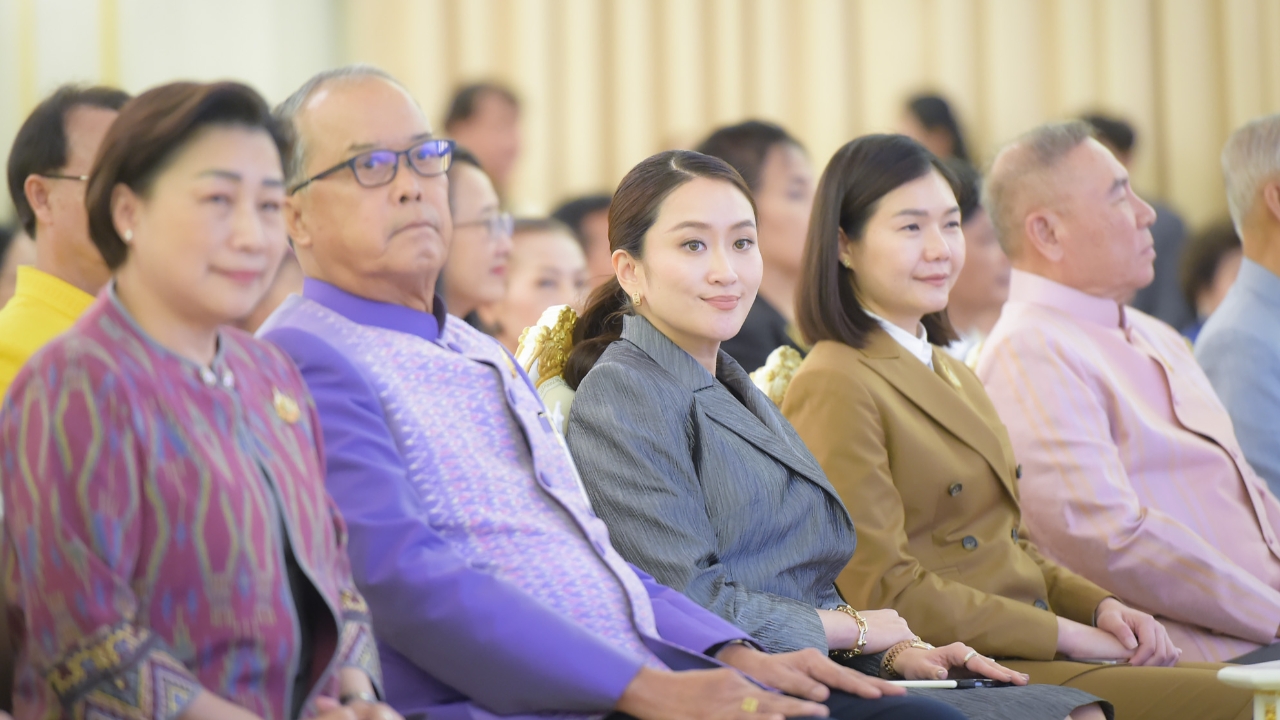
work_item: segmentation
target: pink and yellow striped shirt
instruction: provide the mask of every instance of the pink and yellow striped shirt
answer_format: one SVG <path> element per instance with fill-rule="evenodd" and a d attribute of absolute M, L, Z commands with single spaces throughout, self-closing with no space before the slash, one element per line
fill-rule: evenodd
<path fill-rule="evenodd" d="M 1280 503 L 1245 461 L 1227 413 L 1185 342 L 1171 327 L 1143 313 L 1029 273 L 1014 270 L 1008 303 L 980 355 L 977 371 L 1008 430 L 1023 471 L 1019 486 L 1024 516 L 1036 542 L 1047 555 L 1162 620 L 1186 660 L 1223 661 L 1275 641 L 1280 620 Z"/>

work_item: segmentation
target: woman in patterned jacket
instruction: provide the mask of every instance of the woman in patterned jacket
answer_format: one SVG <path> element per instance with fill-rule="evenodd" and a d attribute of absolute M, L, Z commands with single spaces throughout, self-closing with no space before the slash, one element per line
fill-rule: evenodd
<path fill-rule="evenodd" d="M 306 388 L 293 365 L 276 348 L 223 325 L 249 312 L 266 291 L 286 248 L 282 162 L 290 144 L 260 96 L 244 85 L 177 83 L 153 89 L 127 104 L 108 133 L 87 185 L 90 235 L 116 277 L 78 324 L 35 356 L 18 376 L 0 413 L 0 486 L 8 503 L 4 520 L 10 605 L 25 621 L 15 693 L 15 717 L 215 718 L 397 718 L 377 697 L 380 679 L 366 608 L 350 577 L 343 524 L 324 489 L 317 417 Z"/>

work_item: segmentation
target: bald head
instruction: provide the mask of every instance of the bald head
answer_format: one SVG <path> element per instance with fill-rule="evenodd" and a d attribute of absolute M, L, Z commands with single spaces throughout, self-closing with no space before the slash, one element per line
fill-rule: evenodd
<path fill-rule="evenodd" d="M 291 156 L 286 162 L 286 185 L 291 188 L 302 181 L 313 139 L 308 137 L 307 128 L 300 125 L 300 118 L 311 105 L 317 94 L 339 84 L 356 84 L 373 81 L 387 83 L 398 88 L 416 104 L 412 97 L 394 77 L 376 66 L 364 64 L 354 64 L 318 73 L 310 78 L 275 109 L 274 114 L 294 131 L 295 143 Z"/>
<path fill-rule="evenodd" d="M 983 204 L 991 218 L 1001 245 L 1011 258 L 1016 258 L 1021 250 L 1025 232 L 1025 220 L 1032 209 L 1052 201 L 1055 191 L 1055 171 L 1070 152 L 1092 138 L 1093 132 L 1090 126 L 1081 120 L 1040 126 L 1019 137 L 999 152 L 985 181 L 983 192 Z"/>

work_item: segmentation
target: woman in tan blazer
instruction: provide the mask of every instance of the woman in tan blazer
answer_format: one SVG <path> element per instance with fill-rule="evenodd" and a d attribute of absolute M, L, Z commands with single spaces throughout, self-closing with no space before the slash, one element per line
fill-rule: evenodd
<path fill-rule="evenodd" d="M 964 245 L 953 175 L 923 147 L 902 136 L 879 135 L 856 139 L 837 152 L 822 176 L 811 222 L 798 313 L 801 330 L 814 346 L 787 389 L 782 408 L 842 496 L 858 530 L 859 548 L 836 583 L 843 597 L 853 605 L 895 608 L 917 632 L 941 642 L 961 641 L 1031 676 L 1033 682 L 1075 686 L 1113 702 L 1119 718 L 1245 718 L 1251 713 L 1248 694 L 1217 684 L 1214 665 L 1174 665 L 1179 653 L 1155 618 L 1120 604 L 1107 591 L 1042 557 L 1022 524 L 1015 483 L 1019 471 L 1005 430 L 977 377 L 939 348 L 954 338 L 944 312 L 950 288 L 964 261 Z M 1127 662 L 1119 665 L 1089 664 L 1090 659 Z"/>

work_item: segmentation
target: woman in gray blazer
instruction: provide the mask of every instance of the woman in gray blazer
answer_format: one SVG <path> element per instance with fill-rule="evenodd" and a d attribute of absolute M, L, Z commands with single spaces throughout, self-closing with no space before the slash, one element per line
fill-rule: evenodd
<path fill-rule="evenodd" d="M 692 153 L 675 152 L 646 160 L 624 179 L 611 207 L 610 232 L 616 279 L 595 293 L 574 334 L 577 342 L 566 366 L 565 380 L 577 389 L 565 436 L 594 507 L 610 528 L 613 544 L 631 562 L 749 632 L 766 650 L 789 651 L 805 648 L 858 651 L 850 664 L 875 674 L 932 680 L 953 673 L 985 676 L 1022 685 L 1026 679 L 958 643 L 937 650 L 919 640 L 893 611 L 857 613 L 843 604 L 833 582 L 854 552 L 855 531 L 843 502 L 789 423 L 718 344 L 736 333 L 755 296 L 761 273 L 749 192 L 738 183 L 680 171 Z M 1036 686 L 932 694 L 975 718 L 1096 718 L 1105 716 L 1094 696 L 1068 688 Z"/>

